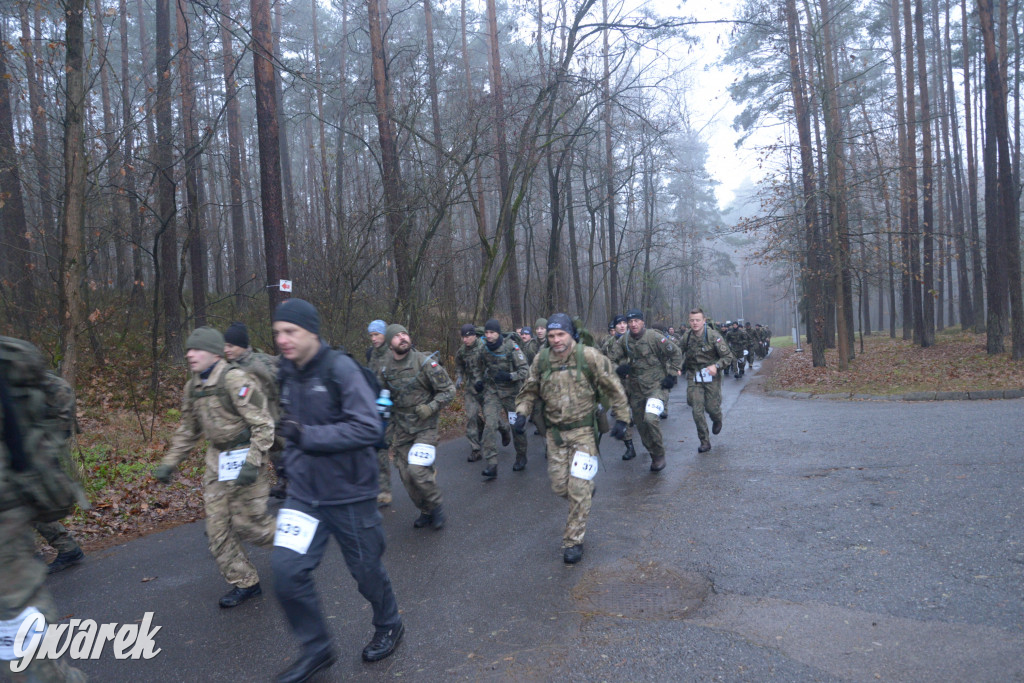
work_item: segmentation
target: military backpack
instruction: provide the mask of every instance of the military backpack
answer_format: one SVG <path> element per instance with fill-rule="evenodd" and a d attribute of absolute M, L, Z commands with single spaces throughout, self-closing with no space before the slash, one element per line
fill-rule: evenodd
<path fill-rule="evenodd" d="M 68 516 L 76 505 L 88 510 L 90 506 L 76 474 L 76 467 L 71 455 L 69 441 L 76 428 L 74 391 L 66 381 L 48 368 L 39 350 L 29 342 L 0 335 L 0 401 L 3 413 L 3 440 L 9 460 L 7 493 L 13 492 L 11 499 L 2 501 L 2 506 L 23 505 L 31 510 L 35 521 L 52 522 Z"/>

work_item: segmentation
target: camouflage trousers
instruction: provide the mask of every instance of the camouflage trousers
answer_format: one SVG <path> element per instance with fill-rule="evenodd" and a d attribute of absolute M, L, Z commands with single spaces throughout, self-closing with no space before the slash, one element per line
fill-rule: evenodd
<path fill-rule="evenodd" d="M 692 409 L 693 418 L 697 428 L 698 437 L 702 441 L 709 440 L 709 431 L 705 416 L 705 412 L 715 420 L 722 420 L 722 410 L 721 373 L 715 375 L 714 381 L 707 383 L 697 383 L 689 379 L 687 389 L 687 403 Z"/>
<path fill-rule="evenodd" d="M 508 412 L 515 412 L 515 395 L 502 397 L 494 390 L 486 387 L 484 395 L 484 412 L 485 426 L 481 446 L 488 465 L 497 465 L 498 458 L 497 449 L 497 437 L 499 431 L 504 432 L 511 429 L 508 418 Z M 527 439 L 525 434 L 519 434 L 512 430 L 512 438 L 516 456 L 516 462 L 527 462 Z"/>
<path fill-rule="evenodd" d="M 51 595 L 45 587 L 46 566 L 35 558 L 35 539 L 29 510 L 19 507 L 0 512 L 0 608 L 0 620 L 10 620 L 15 618 L 27 607 L 32 606 L 44 615 L 48 623 L 54 623 L 58 616 Z M 63 660 L 42 660 L 34 659 L 25 670 L 17 674 L 10 671 L 8 662 L 3 662 L 0 671 L 14 681 L 65 682 L 83 682 L 88 679 L 81 671 L 70 666 Z"/>
<path fill-rule="evenodd" d="M 481 451 L 481 443 L 485 425 L 482 395 L 475 394 L 467 390 L 464 394 L 464 409 L 467 417 L 466 426 L 466 437 L 470 444 L 472 453 L 477 454 Z"/>
<path fill-rule="evenodd" d="M 552 490 L 556 494 L 569 500 L 569 513 L 563 536 L 563 547 L 566 548 L 583 543 L 586 527 L 586 522 L 589 515 L 594 487 L 593 482 L 571 476 L 571 466 L 574 454 L 578 450 L 598 457 L 598 450 L 595 443 L 593 427 L 585 427 L 559 432 L 563 443 L 560 447 L 555 441 L 553 433 L 549 430 L 546 436 L 548 456 L 547 464 Z"/>
<path fill-rule="evenodd" d="M 45 539 L 46 543 L 52 547 L 59 553 L 72 553 L 80 549 L 79 545 L 70 535 L 67 529 L 59 521 L 46 523 L 40 522 L 34 522 L 33 525 L 36 531 Z"/>
<path fill-rule="evenodd" d="M 668 392 L 660 388 L 650 393 L 643 392 L 634 386 L 629 388 L 628 393 L 629 403 L 634 422 L 644 447 L 648 450 L 652 457 L 663 457 L 665 452 L 660 424 L 660 416 L 646 412 L 646 405 L 649 398 L 657 398 L 664 402 L 667 406 Z"/>
<path fill-rule="evenodd" d="M 378 480 L 378 484 L 380 492 L 390 494 L 392 493 L 391 476 L 391 457 L 389 448 L 377 449 L 377 456 L 379 468 Z"/>
<path fill-rule="evenodd" d="M 276 528 L 276 519 L 267 513 L 266 507 L 269 490 L 269 479 L 265 469 L 261 468 L 256 482 L 247 486 L 238 486 L 232 481 L 206 480 L 204 488 L 204 499 L 206 515 L 206 526 L 209 548 L 222 575 L 228 583 L 241 588 L 248 588 L 259 582 L 259 577 L 256 569 L 249 560 L 241 544 L 242 539 L 261 546 L 268 546 L 272 544 Z"/>
<path fill-rule="evenodd" d="M 429 514 L 443 503 L 441 490 L 437 483 L 435 466 L 424 466 L 409 464 L 408 459 L 409 452 L 414 443 L 423 443 L 435 446 L 438 440 L 437 429 L 429 429 L 415 434 L 416 440 L 394 446 L 395 454 L 395 462 L 402 482 L 411 500 L 419 511 Z"/>

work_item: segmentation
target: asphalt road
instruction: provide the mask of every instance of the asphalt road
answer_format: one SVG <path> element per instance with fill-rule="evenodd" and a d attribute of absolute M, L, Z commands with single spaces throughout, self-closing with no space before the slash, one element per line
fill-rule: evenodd
<path fill-rule="evenodd" d="M 330 550 L 316 575 L 340 659 L 319 681 L 367 679 L 440 680 L 701 681 L 1024 681 L 1024 455 L 1023 400 L 920 403 L 801 401 L 766 397 L 744 380 L 725 379 L 726 425 L 709 454 L 700 454 L 683 389 L 673 390 L 664 429 L 669 468 L 653 475 L 637 437 L 638 459 L 621 461 L 621 444 L 606 440 L 582 563 L 571 568 L 562 564 L 560 542 L 567 506 L 549 490 L 540 437 L 530 436 L 530 462 L 524 473 L 512 473 L 513 450 L 502 449 L 499 478 L 484 484 L 479 463 L 468 463 L 465 439 L 439 447 L 440 475 L 450 521 L 443 531 L 412 529 L 415 512 L 395 474 L 396 502 L 384 514 L 389 547 L 385 556 L 408 633 L 393 657 L 369 666 L 358 655 L 372 633 L 368 605 L 360 598 L 337 550 Z M 254 549 L 251 554 L 264 580 L 265 594 L 233 610 L 221 610 L 216 601 L 227 589 L 207 551 L 201 522 L 92 554 L 83 565 L 49 578 L 60 611 L 70 617 L 128 624 L 153 611 L 161 653 L 150 661 L 117 661 L 110 655 L 77 665 L 98 681 L 270 681 L 298 652 L 271 590 L 268 550 Z"/>

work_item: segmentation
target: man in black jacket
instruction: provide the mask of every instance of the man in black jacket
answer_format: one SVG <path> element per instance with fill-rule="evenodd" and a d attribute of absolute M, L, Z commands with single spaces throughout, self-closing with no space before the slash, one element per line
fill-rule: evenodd
<path fill-rule="evenodd" d="M 376 661 L 391 655 L 404 633 L 391 583 L 381 559 L 385 545 L 377 503 L 378 465 L 374 446 L 381 438 L 381 424 L 372 390 L 358 366 L 346 355 L 333 350 L 319 338 L 320 320 L 315 307 L 299 298 L 283 301 L 274 312 L 274 338 L 282 357 L 280 372 L 282 413 L 281 434 L 287 440 L 283 457 L 289 476 L 288 497 L 279 514 L 272 558 L 276 594 L 292 628 L 302 643 L 302 655 L 278 678 L 278 682 L 301 682 L 334 663 L 334 655 L 312 576 L 325 551 L 330 534 L 335 537 L 361 594 L 372 604 L 375 635 L 362 652 L 364 661 Z"/>

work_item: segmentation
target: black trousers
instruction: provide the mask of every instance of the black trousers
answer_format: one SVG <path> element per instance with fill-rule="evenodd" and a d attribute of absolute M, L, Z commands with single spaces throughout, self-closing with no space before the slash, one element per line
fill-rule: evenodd
<path fill-rule="evenodd" d="M 401 620 L 389 577 L 381 559 L 386 546 L 376 499 L 345 505 L 313 507 L 289 497 L 283 507 L 300 511 L 318 519 L 319 523 L 306 554 L 301 554 L 287 548 L 275 546 L 271 557 L 275 592 L 293 631 L 302 643 L 304 654 L 319 654 L 330 647 L 330 637 L 322 611 L 312 574 L 321 561 L 331 534 L 337 540 L 350 573 L 356 581 L 359 591 L 371 604 L 373 611 L 373 623 L 377 631 L 385 631 L 400 624 Z"/>

